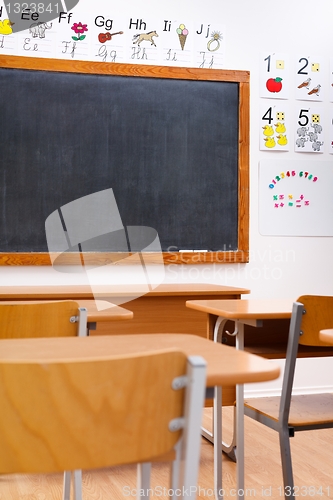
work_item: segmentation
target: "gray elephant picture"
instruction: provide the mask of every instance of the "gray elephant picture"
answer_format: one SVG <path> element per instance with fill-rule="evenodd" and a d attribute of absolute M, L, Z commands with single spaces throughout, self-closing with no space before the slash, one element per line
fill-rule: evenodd
<path fill-rule="evenodd" d="M 45 33 L 46 29 L 48 29 L 52 28 L 52 23 L 51 23 L 42 22 L 32 23 L 29 29 L 29 31 L 34 39 L 38 37 L 41 38 L 45 38 Z"/>

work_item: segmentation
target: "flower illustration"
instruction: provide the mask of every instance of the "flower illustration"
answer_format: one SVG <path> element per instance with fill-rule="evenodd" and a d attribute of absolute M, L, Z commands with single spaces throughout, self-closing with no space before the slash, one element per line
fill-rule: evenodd
<path fill-rule="evenodd" d="M 78 41 L 82 40 L 87 36 L 83 34 L 84 32 L 88 31 L 87 24 L 83 24 L 80 22 L 78 23 L 74 23 L 72 27 L 70 28 L 78 35 L 77 37 L 73 36 L 72 37 L 73 40 Z"/>

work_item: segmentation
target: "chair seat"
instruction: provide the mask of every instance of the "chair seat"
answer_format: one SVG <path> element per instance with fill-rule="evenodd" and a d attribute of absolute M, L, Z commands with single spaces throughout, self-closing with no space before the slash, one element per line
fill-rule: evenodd
<path fill-rule="evenodd" d="M 322 394 L 317 394 L 292 396 L 288 424 L 293 427 L 308 425 L 316 425 L 333 423 L 333 394 L 327 393 Z M 261 414 L 269 417 L 277 422 L 279 414 L 280 397 L 265 397 L 245 400 L 245 407 L 255 410 Z"/>

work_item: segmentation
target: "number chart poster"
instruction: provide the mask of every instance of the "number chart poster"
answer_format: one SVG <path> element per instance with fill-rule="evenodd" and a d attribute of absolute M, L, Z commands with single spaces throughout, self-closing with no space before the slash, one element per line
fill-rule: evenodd
<path fill-rule="evenodd" d="M 328 82 L 326 65 L 320 56 L 299 56 L 296 60 L 296 86 L 295 84 L 296 99 L 312 101 L 323 101 L 326 96 L 327 84 Z"/>
<path fill-rule="evenodd" d="M 298 153 L 312 153 L 316 154 L 328 152 L 333 155 L 333 122 L 331 106 L 327 106 L 326 102 L 328 98 L 333 102 L 333 60 L 327 61 L 318 55 L 299 55 L 293 58 L 283 53 L 264 53 L 260 54 L 260 93 L 261 101 L 259 133 L 260 151 L 287 151 L 292 150 Z M 290 114 L 290 108 L 296 109 L 291 118 Z M 293 63 L 291 68 L 289 63 L 291 58 Z"/>
<path fill-rule="evenodd" d="M 287 101 L 281 100 L 273 100 L 263 99 L 261 102 L 260 150 L 284 151 L 288 151 L 293 137 L 291 133 L 289 122 L 289 105 Z"/>
<path fill-rule="evenodd" d="M 302 103 L 301 107 L 296 112 L 295 141 L 295 151 L 298 152 L 322 153 L 324 148 L 324 139 L 325 127 L 323 118 L 324 114 L 324 108 L 322 104 L 314 103 Z"/>
<path fill-rule="evenodd" d="M 321 161 L 292 161 L 266 160 L 259 163 L 259 231 L 261 235 L 282 236 L 333 236 L 333 198 L 332 194 L 333 180 L 333 162 Z"/>
<path fill-rule="evenodd" d="M 260 97 L 264 98 L 289 99 L 289 91 L 290 73 L 288 57 L 284 54 L 280 53 L 266 54 L 262 53 L 260 57 Z"/>

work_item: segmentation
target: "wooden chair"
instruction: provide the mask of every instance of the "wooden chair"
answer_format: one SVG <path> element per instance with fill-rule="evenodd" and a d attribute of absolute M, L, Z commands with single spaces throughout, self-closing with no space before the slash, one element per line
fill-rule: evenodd
<path fill-rule="evenodd" d="M 319 331 L 333 326 L 333 296 L 301 296 L 293 305 L 289 334 L 281 395 L 280 397 L 268 397 L 245 400 L 245 414 L 263 424 L 277 431 L 279 435 L 281 459 L 286 500 L 295 497 L 290 444 L 290 437 L 293 437 L 295 432 L 316 429 L 329 428 L 333 427 L 333 394 L 296 395 L 292 395 L 293 382 L 298 350 L 299 345 L 310 346 L 329 346 L 319 339 Z"/>
<path fill-rule="evenodd" d="M 176 459 L 174 463 L 171 487 L 175 492 L 174 499 L 195 499 L 199 466 L 201 436 L 200 429 L 204 401 L 206 374 L 206 363 L 200 356 L 189 357 L 173 349 L 141 354 L 127 355 L 101 355 L 99 359 L 90 359 L 88 354 L 75 359 L 50 361 L 41 359 L 0 362 L 0 474 L 21 473 L 50 473 L 71 470 L 99 468 L 138 462 L 138 499 L 149 498 L 150 462 L 177 448 Z"/>
<path fill-rule="evenodd" d="M 74 336 L 87 336 L 87 310 L 79 307 L 78 303 L 70 300 L 64 301 L 41 301 L 17 302 L 0 302 L 0 339 L 9 338 L 59 337 Z"/>
<path fill-rule="evenodd" d="M 50 337 L 87 336 L 87 310 L 81 307 L 74 301 L 32 301 L 30 302 L 4 302 L 0 303 L 0 339 L 17 338 Z M 69 500 L 70 496 L 71 473 L 65 472 L 64 479 L 63 500 Z M 82 478 L 80 470 L 73 473 L 74 489 L 80 496 Z"/>

